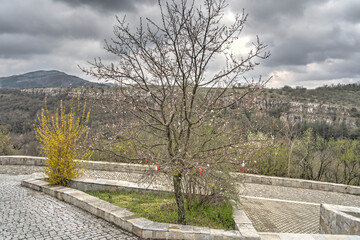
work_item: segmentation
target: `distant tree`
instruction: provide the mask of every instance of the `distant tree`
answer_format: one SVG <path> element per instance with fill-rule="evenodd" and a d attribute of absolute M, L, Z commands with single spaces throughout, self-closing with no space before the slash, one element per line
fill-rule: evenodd
<path fill-rule="evenodd" d="M 331 164 L 334 159 L 334 154 L 331 149 L 333 145 L 334 139 L 327 140 L 315 134 L 311 128 L 310 128 L 305 131 L 301 137 L 297 138 L 294 142 L 293 153 L 292 158 L 294 158 L 294 170 L 298 170 L 299 174 L 294 177 L 300 177 L 305 179 L 316 180 L 322 180 L 329 170 Z"/>
<path fill-rule="evenodd" d="M 10 155 L 14 153 L 14 148 L 10 138 L 6 133 L 5 135 L 1 129 L 0 130 L 0 155 Z"/>
<path fill-rule="evenodd" d="M 274 138 L 270 136 L 260 132 L 256 134 L 250 133 L 248 135 L 247 142 L 243 146 L 243 148 L 240 152 L 240 159 L 244 161 L 249 172 L 263 175 L 282 176 L 286 176 L 287 171 L 287 167 L 288 151 L 287 145 L 275 140 Z"/>
<path fill-rule="evenodd" d="M 294 145 L 297 138 L 299 137 L 300 133 L 299 125 L 298 124 L 294 124 L 289 121 L 285 121 L 282 128 L 281 127 L 281 132 L 286 143 L 288 152 L 287 157 L 287 177 L 290 177 L 292 169 L 292 160 Z"/>
<path fill-rule="evenodd" d="M 233 123 L 228 115 L 221 115 L 222 111 L 239 102 L 252 92 L 262 87 L 266 81 L 261 79 L 249 81 L 245 79 L 248 87 L 244 89 L 234 89 L 243 78 L 243 74 L 257 66 L 256 59 L 266 59 L 269 55 L 264 44 L 258 39 L 253 44 L 253 48 L 246 56 L 240 57 L 232 52 L 232 43 L 238 39 L 247 19 L 247 14 L 235 15 L 233 24 L 225 25 L 223 20 L 226 3 L 222 0 L 205 0 L 201 8 L 195 6 L 195 1 L 180 0 L 163 3 L 159 1 L 161 23 L 148 19 L 146 25 L 140 20 L 140 25 L 135 31 L 131 30 L 126 20 L 117 18 L 118 23 L 114 28 L 115 37 L 111 43 L 106 42 L 106 50 L 118 57 L 117 63 L 108 65 L 99 59 L 95 61 L 90 69 L 83 69 L 89 74 L 103 80 L 115 81 L 119 87 L 112 94 L 103 96 L 103 100 L 116 102 L 126 114 L 131 114 L 132 118 L 127 118 L 127 126 L 131 135 L 131 140 L 137 148 L 139 158 L 149 158 L 151 162 L 158 165 L 160 171 L 172 177 L 175 196 L 178 209 L 178 223 L 185 223 L 184 196 L 195 196 L 200 193 L 225 193 L 233 184 L 228 183 L 231 178 L 229 172 L 234 164 L 240 164 L 236 161 L 237 150 L 243 138 L 243 134 Z M 249 103 L 250 99 L 242 103 Z"/>
<path fill-rule="evenodd" d="M 293 155 L 295 158 L 295 162 L 300 168 L 301 169 L 300 173 L 300 177 L 306 179 L 315 180 L 314 165 L 316 158 L 317 147 L 313 133 L 313 131 L 310 127 L 309 129 L 305 131 L 302 137 L 296 140 L 293 150 Z"/>
<path fill-rule="evenodd" d="M 360 142 L 357 140 L 351 140 L 345 139 L 343 140 L 339 140 L 332 146 L 336 152 L 336 158 L 338 162 L 336 171 L 335 176 L 336 182 L 347 184 L 353 184 L 360 185 Z"/>

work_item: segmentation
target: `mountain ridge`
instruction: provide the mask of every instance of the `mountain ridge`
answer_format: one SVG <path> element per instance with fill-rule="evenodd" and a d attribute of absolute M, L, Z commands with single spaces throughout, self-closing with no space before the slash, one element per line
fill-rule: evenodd
<path fill-rule="evenodd" d="M 27 88 L 46 88 L 69 87 L 92 86 L 102 86 L 103 84 L 88 81 L 76 76 L 67 74 L 63 72 L 56 70 L 40 70 L 36 71 L 28 72 L 27 73 L 5 77 L 0 77 L 0 88 L 16 89 Z"/>

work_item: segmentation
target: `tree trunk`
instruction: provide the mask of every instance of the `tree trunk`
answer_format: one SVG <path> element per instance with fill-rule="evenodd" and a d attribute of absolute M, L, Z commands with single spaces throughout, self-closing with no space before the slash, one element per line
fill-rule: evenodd
<path fill-rule="evenodd" d="M 181 180 L 181 174 L 177 174 L 173 176 L 173 180 L 175 197 L 177 205 L 178 211 L 178 223 L 181 224 L 186 224 L 185 211 L 183 193 L 182 195 Z"/>
<path fill-rule="evenodd" d="M 294 145 L 292 141 L 290 139 L 290 148 L 288 158 L 288 166 L 287 173 L 287 177 L 290 178 L 291 166 L 291 160 L 293 149 L 293 145 Z"/>

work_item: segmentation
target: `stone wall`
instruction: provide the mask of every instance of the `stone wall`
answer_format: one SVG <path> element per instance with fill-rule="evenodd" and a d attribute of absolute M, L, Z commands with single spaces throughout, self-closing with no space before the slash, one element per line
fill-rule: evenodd
<path fill-rule="evenodd" d="M 150 171 L 154 170 L 154 167 L 150 165 L 132 164 L 113 162 L 89 161 L 84 161 L 85 168 L 93 170 L 112 171 L 122 172 L 135 173 L 142 173 L 146 171 Z M 45 157 L 19 156 L 0 156 L 0 165 L 18 165 L 41 166 L 45 166 Z"/>
<path fill-rule="evenodd" d="M 17 165 L 36 166 L 45 166 L 44 158 L 43 157 L 17 156 L 0 156 L 0 165 Z"/>
<path fill-rule="evenodd" d="M 321 204 L 320 211 L 320 233 L 327 234 L 337 234 L 356 235 L 360 235 L 360 208 L 354 207 L 344 206 L 325 204 Z"/>
<path fill-rule="evenodd" d="M 244 178 L 246 183 L 252 183 L 269 185 L 289 187 L 309 189 L 343 193 L 355 195 L 360 195 L 360 187 L 356 186 L 349 185 L 324 182 L 307 180 L 290 178 L 276 177 L 260 175 L 250 174 L 245 174 Z M 240 175 L 242 174 L 236 173 Z"/>

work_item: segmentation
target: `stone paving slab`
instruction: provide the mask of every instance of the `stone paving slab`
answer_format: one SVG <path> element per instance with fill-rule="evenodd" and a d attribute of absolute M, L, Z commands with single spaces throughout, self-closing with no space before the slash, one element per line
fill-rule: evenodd
<path fill-rule="evenodd" d="M 314 234 L 319 233 L 320 205 L 322 203 L 360 207 L 360 196 L 346 194 L 333 192 L 327 192 L 315 190 L 263 185 L 246 183 L 244 186 L 245 191 L 243 193 L 247 198 L 242 198 L 243 209 L 252 222 L 256 230 L 262 232 L 304 233 Z M 274 201 L 269 199 L 274 199 Z"/>
<path fill-rule="evenodd" d="M 294 201 L 307 202 L 315 203 L 319 204 L 324 203 L 329 204 L 340 205 L 353 206 L 360 207 L 360 196 L 335 192 L 319 191 L 320 190 L 305 189 L 295 188 L 279 186 L 263 185 L 259 184 L 245 183 L 243 186 L 243 195 L 248 196 L 279 199 Z"/>
<path fill-rule="evenodd" d="M 252 199 L 242 198 L 241 202 L 241 207 L 245 212 L 258 232 L 271 232 L 294 233 L 305 233 L 309 234 L 318 233 L 319 231 L 320 205 L 314 205 L 288 202 L 259 199 Z"/>
<path fill-rule="evenodd" d="M 58 200 L 45 194 L 22 187 L 20 185 L 21 180 L 30 177 L 21 175 L 15 176 L 0 174 L 0 239 L 8 240 L 9 239 L 34 239 L 38 240 L 47 239 L 67 239 L 71 240 L 78 239 L 121 239 L 134 240 L 138 238 L 131 234 L 106 221 L 84 211 L 78 208 Z"/>
<path fill-rule="evenodd" d="M 356 235 L 351 236 L 341 235 L 330 235 L 310 234 L 302 234 L 282 233 L 259 233 L 259 236 L 260 234 L 262 240 L 360 240 L 360 236 L 354 236 Z"/>

